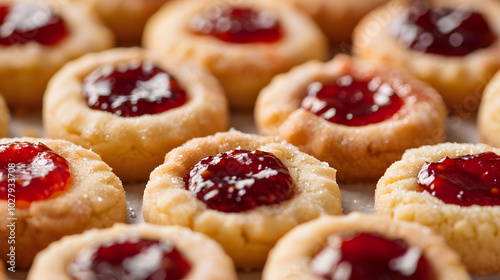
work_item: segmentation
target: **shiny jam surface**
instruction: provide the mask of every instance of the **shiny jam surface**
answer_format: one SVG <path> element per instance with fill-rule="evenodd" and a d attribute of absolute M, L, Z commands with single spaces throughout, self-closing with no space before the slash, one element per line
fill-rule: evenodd
<path fill-rule="evenodd" d="M 401 97 L 396 94 L 390 85 L 383 82 L 378 76 L 368 81 L 361 81 L 355 80 L 351 75 L 346 75 L 337 79 L 336 83 L 330 84 L 324 84 L 320 82 L 314 82 L 309 85 L 307 95 L 303 100 L 301 106 L 305 109 L 333 123 L 351 126 L 360 126 L 377 123 L 390 118 L 397 113 L 404 103 Z"/>
<path fill-rule="evenodd" d="M 84 95 L 87 101 L 88 106 L 93 109 L 106 111 L 121 117 L 134 117 L 149 114 L 157 114 L 181 106 L 187 102 L 187 94 L 174 77 L 163 71 L 150 62 L 143 62 L 133 61 L 116 66 L 106 65 L 96 70 L 86 77 L 84 81 Z"/>
<path fill-rule="evenodd" d="M 240 212 L 252 209 L 258 206 L 277 204 L 292 197 L 293 185 L 292 179 L 287 168 L 277 157 L 270 153 L 258 150 L 252 151 L 237 149 L 235 150 L 204 158 L 196 164 L 185 178 L 186 189 L 190 191 L 209 208 L 224 212 Z"/>
<path fill-rule="evenodd" d="M 433 279 L 431 273 L 429 264 L 427 260 L 422 254 L 421 250 L 415 247 L 408 247 L 404 240 L 398 239 L 392 240 L 375 233 L 354 233 L 343 235 L 333 235 L 328 238 L 326 246 L 314 256 L 310 264 L 311 270 L 317 275 L 319 275 L 328 280 L 428 280 Z"/>
<path fill-rule="evenodd" d="M 496 36 L 489 27 L 488 23 L 481 13 L 474 11 L 444 7 L 442 8 L 432 9 L 419 1 L 411 7 L 405 16 L 394 24 L 394 32 L 400 43 L 416 51 L 446 56 L 463 56 L 480 49 L 489 47 L 496 40 Z"/>
<path fill-rule="evenodd" d="M 29 2 L 22 2 L 7 6 L 0 6 L 0 45 L 8 46 L 16 44 L 23 44 L 29 41 L 34 41 L 43 45 L 55 45 L 67 36 L 68 30 L 64 21 L 61 17 L 54 13 L 47 7 L 39 2 L 35 3 Z"/>
<path fill-rule="evenodd" d="M 105 245 L 80 255 L 70 267 L 70 271 L 74 279 L 81 280 L 85 279 L 102 280 L 121 280 L 125 279 L 136 280 L 175 280 L 184 279 L 191 269 L 191 265 L 173 245 L 167 242 L 161 242 L 156 240 L 138 239 L 115 242 L 109 245 Z"/>
<path fill-rule="evenodd" d="M 456 158 L 452 158 L 446 157 L 436 162 L 426 162 L 421 169 L 418 175 L 417 183 L 426 191 L 446 203 L 464 206 L 478 205 L 482 206 L 495 205 L 500 205 L 500 157 L 492 152 L 463 156 Z"/>
<path fill-rule="evenodd" d="M 21 207 L 29 205 L 30 202 L 52 198 L 58 195 L 64 191 L 70 178 L 70 172 L 68 164 L 66 160 L 42 143 L 15 142 L 13 143 L 0 145 L 0 172 L 1 176 L 0 187 L 0 198 L 5 200 L 15 197 L 16 205 Z"/>
<path fill-rule="evenodd" d="M 206 35 L 210 35 L 222 41 L 233 43 L 271 43 L 280 40 L 282 36 L 282 30 L 279 21 L 275 15 L 267 11 L 258 11 L 248 7 L 215 6 L 208 9 L 203 13 L 193 18 L 191 22 L 191 30 L 197 34 Z"/>

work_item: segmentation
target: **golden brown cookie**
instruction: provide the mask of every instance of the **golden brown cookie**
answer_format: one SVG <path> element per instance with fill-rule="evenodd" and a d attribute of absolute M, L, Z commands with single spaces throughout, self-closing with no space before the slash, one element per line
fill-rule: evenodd
<path fill-rule="evenodd" d="M 407 0 L 401 1 L 397 0 L 389 3 L 377 9 L 365 17 L 356 28 L 353 35 L 353 52 L 355 56 L 381 64 L 399 67 L 407 70 L 417 77 L 433 86 L 442 96 L 448 107 L 454 112 L 475 112 L 478 108 L 483 88 L 490 78 L 500 67 L 500 62 L 496 59 L 500 54 L 500 20 L 497 16 L 500 12 L 500 3 L 496 1 L 489 1 L 461 0 L 457 1 L 445 0 L 415 1 Z M 412 3 L 427 3 L 429 7 L 412 6 Z M 418 20 L 422 25 L 416 25 L 409 18 Z"/>
<path fill-rule="evenodd" d="M 478 274 L 498 273 L 500 269 L 500 235 L 498 234 L 500 222 L 500 211 L 498 189 L 496 182 L 498 177 L 498 166 L 495 167 L 500 150 L 483 144 L 469 144 L 445 143 L 432 146 L 426 146 L 416 149 L 408 150 L 401 159 L 392 165 L 378 183 L 375 196 L 375 213 L 389 216 L 398 220 L 414 221 L 429 227 L 445 238 L 449 246 L 455 249 L 460 255 L 463 262 L 471 273 Z M 493 152 L 489 154 L 480 156 L 484 152 Z"/>
<path fill-rule="evenodd" d="M 340 55 L 327 63 L 309 62 L 275 78 L 259 95 L 254 113 L 256 125 L 260 133 L 266 135 L 276 135 L 297 146 L 303 151 L 327 162 L 338 171 L 337 176 L 339 180 L 352 182 L 377 181 L 390 164 L 399 159 L 406 149 L 420 146 L 424 144 L 441 142 L 444 138 L 445 128 L 446 109 L 441 98 L 431 87 L 400 71 L 371 64 Z"/>
<path fill-rule="evenodd" d="M 161 58 L 150 52 L 137 48 L 123 48 L 87 55 L 66 65 L 51 81 L 46 94 L 44 106 L 44 127 L 48 137 L 66 139 L 97 152 L 120 178 L 127 181 L 146 180 L 153 169 L 162 163 L 164 156 L 167 152 L 194 137 L 209 135 L 227 129 L 229 116 L 226 99 L 218 82 L 209 72 L 197 64 L 172 58 Z"/>
<path fill-rule="evenodd" d="M 112 47 L 114 43 L 114 38 L 112 34 L 95 16 L 89 6 L 85 5 L 51 1 L 47 2 L 34 1 L 0 0 L 0 7 L 7 9 L 8 13 L 0 26 L 0 31 L 3 35 L 0 39 L 0 90 L 10 107 L 27 108 L 41 107 L 43 94 L 47 83 L 52 75 L 67 62 L 89 52 L 99 51 Z"/>
<path fill-rule="evenodd" d="M 358 277 L 368 277 L 367 273 L 375 279 L 377 272 L 410 277 L 407 279 L 433 279 L 438 280 L 457 279 L 470 279 L 456 252 L 447 246 L 443 238 L 437 235 L 427 228 L 417 224 L 392 220 L 387 217 L 370 215 L 358 213 L 352 213 L 346 216 L 325 216 L 298 226 L 285 235 L 271 252 L 265 266 L 262 280 L 296 279 L 305 280 L 334 279 L 364 279 Z M 359 269 L 362 265 L 365 270 Z M 327 275 L 331 277 L 322 278 Z"/>
<path fill-rule="evenodd" d="M 126 218 L 125 193 L 121 182 L 97 154 L 67 141 L 60 140 L 29 138 L 2 138 L 0 142 L 0 156 L 3 177 L 0 187 L 0 218 L 5 222 L 0 225 L 0 252 L 2 261 L 11 261 L 13 255 L 16 268 L 28 268 L 36 254 L 52 242 L 64 236 L 82 232 L 87 229 L 108 227 L 117 222 L 125 222 Z"/>
<path fill-rule="evenodd" d="M 500 147 L 500 117 L 499 113 L 500 105 L 500 72 L 498 72 L 490 81 L 485 89 L 478 112 L 477 123 L 478 131 L 482 142 L 496 147 Z"/>
<path fill-rule="evenodd" d="M 185 226 L 208 235 L 221 244 L 234 261 L 237 267 L 246 269 L 261 268 L 264 264 L 268 252 L 279 238 L 296 225 L 325 214 L 341 214 L 342 209 L 339 189 L 335 181 L 335 170 L 312 157 L 301 152 L 295 147 L 274 137 L 266 137 L 232 131 L 201 138 L 194 139 L 168 153 L 165 158 L 165 162 L 152 173 L 144 194 L 143 211 L 145 221 L 156 224 Z"/>
<path fill-rule="evenodd" d="M 313 22 L 299 11 L 283 2 L 260 0 L 229 1 L 224 0 L 214 1 L 194 0 L 190 1 L 173 1 L 168 3 L 150 19 L 145 28 L 143 43 L 145 47 L 167 55 L 197 60 L 209 68 L 214 75 L 221 83 L 227 95 L 231 107 L 252 108 L 259 92 L 277 74 L 286 72 L 294 66 L 313 59 L 326 59 L 328 51 L 327 41 Z"/>
<path fill-rule="evenodd" d="M 307 1 L 297 0 L 286 0 L 286 2 L 292 3 L 300 9 L 310 15 L 332 42 L 337 43 L 349 43 L 351 40 L 351 34 L 359 20 L 365 15 L 375 8 L 389 1 L 387 0 L 355 0 L 351 1 L 337 0 L 311 0 Z"/>
<path fill-rule="evenodd" d="M 173 226 L 164 227 L 148 224 L 127 225 L 117 224 L 111 228 L 100 230 L 91 230 L 79 235 L 68 236 L 54 243 L 38 255 L 27 279 L 93 279 L 91 272 L 100 272 L 98 279 L 125 279 L 125 276 L 143 277 L 133 279 L 145 279 L 155 273 L 159 274 L 165 272 L 176 279 L 180 279 L 193 280 L 203 279 L 210 280 L 237 280 L 237 274 L 231 259 L 226 255 L 221 246 L 204 235 L 185 228 Z M 102 267 L 89 265 L 90 260 L 94 260 Z M 112 268 L 113 274 L 105 273 L 106 268 Z M 116 259 L 122 260 L 121 265 L 116 265 Z M 147 278 L 151 279 L 165 279 L 163 278 Z"/>
<path fill-rule="evenodd" d="M 69 0 L 75 2 L 83 2 L 90 3 L 94 8 L 101 19 L 114 33 L 120 43 L 127 44 L 136 44 L 140 43 L 141 38 L 144 26 L 149 17 L 157 11 L 167 0 L 143 0 L 139 1 L 131 0 Z"/>

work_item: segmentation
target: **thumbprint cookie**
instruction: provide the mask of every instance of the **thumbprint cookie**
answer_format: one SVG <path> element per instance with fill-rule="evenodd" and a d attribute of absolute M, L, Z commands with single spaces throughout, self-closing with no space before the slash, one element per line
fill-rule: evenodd
<path fill-rule="evenodd" d="M 194 137 L 210 135 L 218 131 L 227 130 L 229 116 L 227 102 L 219 83 L 206 69 L 196 63 L 169 58 L 161 58 L 151 53 L 138 48 L 122 48 L 87 55 L 68 64 L 57 73 L 51 81 L 46 93 L 43 112 L 44 120 L 44 129 L 49 137 L 69 140 L 99 154 L 102 158 L 122 180 L 129 181 L 146 180 L 153 169 L 162 163 L 164 157 L 167 152 Z"/>
<path fill-rule="evenodd" d="M 278 239 L 294 226 L 325 214 L 341 214 L 342 209 L 339 189 L 335 179 L 335 170 L 326 164 L 300 151 L 296 147 L 276 138 L 240 133 L 235 130 L 202 138 L 194 139 L 173 150 L 166 155 L 164 163 L 153 171 L 146 187 L 143 202 L 144 221 L 156 224 L 184 226 L 203 233 L 220 243 L 239 268 L 247 269 L 262 268 L 268 253 Z"/>
<path fill-rule="evenodd" d="M 470 279 L 465 268 L 460 262 L 458 254 L 447 246 L 443 238 L 433 233 L 430 229 L 415 223 L 396 221 L 387 217 L 363 214 L 354 212 L 346 216 L 325 216 L 298 226 L 285 235 L 271 252 L 265 266 L 262 280 L 282 280 L 286 279 L 319 280 L 393 279 L 406 280 L 466 280 Z"/>
<path fill-rule="evenodd" d="M 484 144 L 468 144 L 446 143 L 437 145 L 408 150 L 401 159 L 391 166 L 377 184 L 375 199 L 375 213 L 388 216 L 399 220 L 414 221 L 429 227 L 445 238 L 449 246 L 455 249 L 461 256 L 463 262 L 471 273 L 477 274 L 500 273 L 500 236 L 499 232 L 500 222 L 500 150 Z"/>
<path fill-rule="evenodd" d="M 195 0 L 191 1 L 170 1 L 147 22 L 144 33 L 143 43 L 146 48 L 155 50 L 163 54 L 195 59 L 208 67 L 223 86 L 231 107 L 252 108 L 259 91 L 277 74 L 285 72 L 294 66 L 313 59 L 325 59 L 328 54 L 327 40 L 311 19 L 285 2 L 262 0 L 250 0 L 234 1 L 226 0 L 214 1 Z"/>
<path fill-rule="evenodd" d="M 0 225 L 0 258 L 8 263 L 13 257 L 17 268 L 26 268 L 30 266 L 36 254 L 52 242 L 64 236 L 82 232 L 87 229 L 108 227 L 117 222 L 126 222 L 125 194 L 121 181 L 101 159 L 97 154 L 67 141 L 35 138 L 2 138 L 0 142 L 0 219 L 6 222 Z"/>
<path fill-rule="evenodd" d="M 90 230 L 78 235 L 68 236 L 52 244 L 37 256 L 33 266 L 28 275 L 28 279 L 45 280 L 45 279 L 76 280 L 101 279 L 113 280 L 132 279 L 204 280 L 237 280 L 237 274 L 231 259 L 227 256 L 221 246 L 201 233 L 194 232 L 186 228 L 171 226 L 165 227 L 148 224 L 142 224 L 130 225 L 118 224 L 108 229 Z"/>
<path fill-rule="evenodd" d="M 491 77 L 500 67 L 500 60 L 496 59 L 500 54 L 500 42 L 497 38 L 500 34 L 500 2 L 487 0 L 483 1 L 465 0 L 452 1 L 448 0 L 405 0 L 401 1 L 397 0 L 389 3 L 377 9 L 365 17 L 357 27 L 353 36 L 353 53 L 359 58 L 406 69 L 417 77 L 433 86 L 442 96 L 448 107 L 455 112 L 475 112 L 479 106 L 481 95 L 485 85 Z"/>
<path fill-rule="evenodd" d="M 310 62 L 297 67 L 288 73 L 277 76 L 259 95 L 254 112 L 256 125 L 260 133 L 266 135 L 276 135 L 323 161 L 327 162 L 338 171 L 337 178 L 342 181 L 353 182 L 363 182 L 376 181 L 393 162 L 399 159 L 406 149 L 420 146 L 424 144 L 441 142 L 444 137 L 446 108 L 440 96 L 432 88 L 401 71 L 372 65 L 343 55 L 339 55 L 327 63 Z"/>
<path fill-rule="evenodd" d="M 9 106 L 15 108 L 38 108 L 42 106 L 42 100 L 46 85 L 52 75 L 56 72 L 67 62 L 89 52 L 104 50 L 113 46 L 114 38 L 112 34 L 98 19 L 93 13 L 88 5 L 68 3 L 57 1 L 0 0 L 0 89 Z"/>
<path fill-rule="evenodd" d="M 347 43 L 351 41 L 351 35 L 357 23 L 368 13 L 375 8 L 388 2 L 388 0 L 354 0 L 350 1 L 340 0 L 310 0 L 306 1 L 300 0 L 286 0 L 286 2 L 292 3 L 313 18 L 316 23 L 327 36 L 331 42 L 338 43 Z"/>

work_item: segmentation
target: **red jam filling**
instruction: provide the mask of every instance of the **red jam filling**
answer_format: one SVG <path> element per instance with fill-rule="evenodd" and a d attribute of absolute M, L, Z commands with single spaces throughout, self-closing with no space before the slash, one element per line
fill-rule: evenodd
<path fill-rule="evenodd" d="M 252 209 L 258 206 L 277 204 L 291 197 L 293 189 L 292 179 L 287 168 L 277 157 L 270 153 L 258 150 L 250 151 L 239 149 L 204 158 L 196 164 L 185 178 L 185 187 L 194 194 L 197 198 L 205 203 L 209 208 L 224 212 L 240 212 Z"/>
<path fill-rule="evenodd" d="M 65 190 L 70 176 L 70 172 L 68 164 L 66 160 L 42 143 L 15 142 L 8 144 L 0 145 L 0 172 L 1 176 L 0 187 L 0 199 L 8 200 L 10 198 L 15 198 L 16 205 L 21 207 L 25 206 L 34 201 L 42 200 L 52 198 L 58 195 Z"/>
<path fill-rule="evenodd" d="M 404 45 L 416 51 L 446 56 L 464 56 L 477 50 L 489 47 L 496 40 L 496 36 L 489 27 L 488 23 L 481 13 L 457 8 L 443 8 L 431 9 L 426 5 L 419 2 L 413 5 L 402 20 L 394 23 L 396 37 Z"/>
<path fill-rule="evenodd" d="M 305 109 L 333 123 L 351 126 L 362 126 L 370 124 L 378 123 L 390 118 L 398 112 L 404 102 L 394 91 L 391 86 L 383 82 L 380 78 L 376 77 L 368 81 L 361 81 L 355 80 L 351 75 L 346 75 L 337 79 L 336 84 L 324 84 L 320 82 L 315 82 L 309 85 L 307 95 L 303 100 L 301 106 Z"/>
<path fill-rule="evenodd" d="M 426 162 L 421 169 L 418 175 L 417 183 L 426 191 L 446 203 L 464 206 L 478 205 L 482 206 L 495 205 L 500 205 L 500 156 L 490 152 L 480 154 L 463 156 L 456 158 L 445 157 L 438 161 L 430 163 Z"/>
<path fill-rule="evenodd" d="M 233 43 L 272 43 L 278 41 L 282 36 L 282 30 L 278 19 L 271 13 L 264 11 L 257 11 L 251 8 L 247 7 L 217 6 L 207 10 L 203 13 L 193 19 L 191 23 L 191 30 L 197 34 L 206 35 L 210 35 L 222 41 Z"/>
<path fill-rule="evenodd" d="M 310 264 L 311 271 L 327 280 L 425 280 L 432 279 L 429 264 L 427 260 L 422 254 L 421 250 L 415 247 L 408 248 L 407 243 L 400 239 L 391 240 L 377 234 L 365 233 L 347 235 L 333 235 L 328 238 L 328 243 L 312 260 Z"/>
<path fill-rule="evenodd" d="M 149 114 L 157 114 L 181 106 L 186 103 L 187 99 L 186 93 L 174 77 L 163 71 L 149 62 L 140 63 L 138 62 L 131 62 L 115 67 L 109 65 L 99 68 L 86 77 L 84 81 L 84 95 L 87 101 L 88 106 L 93 109 L 106 111 L 121 117 L 134 117 Z"/>
<path fill-rule="evenodd" d="M 23 44 L 29 41 L 34 41 L 43 45 L 54 45 L 61 41 L 68 33 L 64 20 L 59 16 L 51 12 L 49 8 L 39 3 L 20 2 L 9 6 L 4 6 L 0 7 L 0 45 L 8 46 L 16 44 Z"/>
<path fill-rule="evenodd" d="M 118 242 L 100 247 L 80 255 L 72 265 L 70 269 L 73 279 L 116 280 L 129 279 L 154 280 L 176 280 L 183 279 L 189 272 L 191 268 L 190 264 L 176 248 L 171 243 L 152 240 L 138 239 Z"/>

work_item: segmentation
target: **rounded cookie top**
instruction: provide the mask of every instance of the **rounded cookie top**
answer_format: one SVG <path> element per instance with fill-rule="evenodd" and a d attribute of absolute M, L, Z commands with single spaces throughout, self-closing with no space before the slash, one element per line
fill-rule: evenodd
<path fill-rule="evenodd" d="M 220 245 L 204 235 L 185 228 L 174 226 L 159 226 L 148 224 L 142 224 L 130 225 L 118 224 L 110 228 L 98 230 L 90 230 L 78 235 L 68 236 L 52 244 L 48 248 L 38 255 L 33 266 L 28 275 L 28 279 L 86 279 L 90 276 L 111 277 L 119 278 L 134 275 L 141 275 L 145 278 L 157 274 L 168 273 L 172 279 L 216 279 L 233 280 L 237 279 L 236 269 L 230 259 L 224 252 Z M 174 266 L 168 265 L 175 262 Z"/>
<path fill-rule="evenodd" d="M 324 214 L 340 214 L 342 209 L 339 189 L 335 181 L 335 170 L 312 157 L 301 152 L 295 147 L 276 138 L 253 135 L 234 131 L 230 131 L 203 138 L 194 139 L 167 154 L 164 163 L 153 172 L 146 188 L 143 203 L 144 217 L 147 222 L 158 224 L 174 224 L 188 227 L 206 234 L 220 242 L 235 262 L 238 268 L 261 268 L 268 252 L 277 240 L 290 229 L 296 225 Z M 205 202 L 217 197 L 220 192 L 228 192 L 231 200 L 240 201 L 245 205 L 251 203 L 253 207 L 231 211 L 213 209 Z M 228 162 L 221 170 L 211 170 L 207 165 L 199 175 L 193 167 L 207 160 L 217 163 Z M 260 184 L 266 185 L 265 180 L 274 180 L 269 185 L 275 190 L 292 186 L 291 192 L 284 191 L 283 199 L 266 189 L 265 194 L 260 192 Z M 198 177 L 198 184 L 192 189 L 185 181 L 191 174 Z M 266 159 L 270 155 L 280 161 L 279 168 L 269 166 Z M 205 180 L 213 171 L 225 183 L 220 183 L 214 179 Z M 198 197 L 192 190 L 207 188 L 210 191 Z M 220 154 L 234 153 L 238 155 L 232 159 L 224 158 Z M 264 196 L 264 204 L 254 203 L 260 198 L 260 194 Z M 258 169 L 261 164 L 263 169 L 248 171 L 250 165 Z M 261 184 L 258 179 L 264 179 Z M 258 154 L 253 156 L 249 152 Z"/>
<path fill-rule="evenodd" d="M 203 136 L 228 129 L 229 117 L 227 102 L 218 82 L 205 68 L 195 62 L 170 58 L 162 58 L 151 52 L 138 48 L 120 48 L 84 56 L 68 64 L 54 76 L 46 93 L 43 113 L 44 127 L 48 136 L 68 140 L 94 150 L 110 165 L 121 179 L 127 181 L 145 180 L 153 169 L 161 163 L 165 153 L 194 137 Z"/>
<path fill-rule="evenodd" d="M 253 108 L 258 93 L 275 75 L 288 71 L 294 66 L 313 59 L 323 60 L 328 56 L 327 41 L 312 20 L 287 3 L 270 1 L 198 1 L 173 1 L 168 3 L 147 22 L 144 34 L 143 45 L 162 54 L 194 59 L 207 66 L 223 86 L 231 107 Z M 170 36 L 164 36 L 166 31 Z"/>
<path fill-rule="evenodd" d="M 446 109 L 439 95 L 430 87 L 407 74 L 396 69 L 378 66 L 342 55 L 339 55 L 327 63 L 310 62 L 297 67 L 288 73 L 277 76 L 272 83 L 263 89 L 256 103 L 254 117 L 259 132 L 265 135 L 276 135 L 297 146 L 303 151 L 325 161 L 338 170 L 338 179 L 344 181 L 376 181 L 390 164 L 399 158 L 406 149 L 444 141 Z"/>
<path fill-rule="evenodd" d="M 28 165 L 24 161 L 17 163 L 18 157 L 23 151 L 14 152 L 14 156 L 3 163 L 3 168 L 13 176 L 18 176 L 14 192 L 7 191 L 10 195 L 0 201 L 1 215 L 6 219 L 12 215 L 9 204 L 13 200 L 19 202 L 13 213 L 17 220 L 18 227 L 16 233 L 16 264 L 21 268 L 29 267 L 35 255 L 49 244 L 65 235 L 79 233 L 89 228 L 110 226 L 116 222 L 126 222 L 125 193 L 121 182 L 111 170 L 96 153 L 64 140 L 59 140 L 36 138 L 5 138 L 0 140 L 3 150 L 13 142 L 34 144 L 41 143 L 49 149 L 51 156 L 36 151 L 36 158 Z M 69 176 L 64 188 L 51 196 L 39 198 L 31 201 L 22 201 L 20 189 L 18 198 L 15 190 L 24 187 L 29 188 L 31 183 L 43 186 L 45 179 L 50 179 L 54 184 L 58 184 L 58 175 L 52 176 L 48 171 L 54 170 L 55 163 L 51 159 L 60 160 L 65 161 Z M 7 240 L 8 234 L 4 234 L 5 239 L 0 248 L 2 255 L 7 256 L 9 246 Z M 1 231 L 7 233 L 8 228 L 4 227 Z M 37 191 L 31 188 L 31 194 Z M 42 176 L 39 181 L 36 176 Z"/>
<path fill-rule="evenodd" d="M 353 52 L 355 56 L 379 64 L 390 65 L 407 70 L 418 78 L 428 83 L 439 92 L 450 110 L 461 113 L 471 113 L 477 110 L 485 84 L 500 67 L 499 63 L 493 58 L 498 56 L 500 52 L 500 43 L 498 39 L 500 32 L 500 21 L 496 15 L 500 10 L 500 4 L 496 1 L 480 1 L 462 0 L 458 1 L 436 0 L 422 2 L 407 0 L 403 1 L 392 1 L 368 14 L 356 28 L 353 34 Z"/>
<path fill-rule="evenodd" d="M 492 256 L 499 254 L 500 247 L 495 245 L 500 237 L 496 233 L 499 222 L 500 205 L 481 206 L 476 203 L 464 205 L 461 201 L 468 200 L 469 190 L 474 191 L 476 184 L 469 181 L 475 176 L 475 169 L 481 167 L 488 168 L 489 164 L 487 159 L 483 164 L 476 163 L 471 171 L 463 161 L 468 159 L 473 161 L 483 153 L 490 152 L 500 156 L 500 150 L 484 144 L 472 144 L 445 143 L 436 145 L 407 150 L 400 161 L 395 162 L 378 182 L 375 197 L 375 213 L 387 215 L 399 220 L 415 221 L 430 227 L 445 238 L 448 244 L 460 254 L 463 262 L 471 273 L 480 274 L 497 273 L 500 266 L 500 259 Z M 424 176 L 429 168 L 425 166 L 432 163 L 442 165 L 439 169 L 446 173 L 434 175 L 430 177 Z M 440 186 L 452 183 L 450 194 L 440 199 L 442 190 L 449 192 Z M 482 178 L 487 179 L 497 173 L 479 170 L 486 173 Z M 464 184 L 466 188 L 462 193 L 455 188 Z M 452 203 L 445 198 L 454 198 L 460 200 Z M 448 165 L 455 166 L 450 171 L 446 171 Z M 425 185 L 431 186 L 433 190 L 426 190 Z"/>
<path fill-rule="evenodd" d="M 296 227 L 282 238 L 271 252 L 263 273 L 263 280 L 278 279 L 336 279 L 334 275 L 343 279 L 353 279 L 351 277 L 375 277 L 379 272 L 383 275 L 398 274 L 399 279 L 470 279 L 457 254 L 447 246 L 444 240 L 427 228 L 417 224 L 391 220 L 387 217 L 370 215 L 355 212 L 345 216 L 326 216 Z"/>

